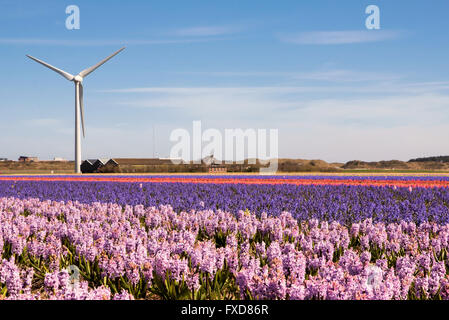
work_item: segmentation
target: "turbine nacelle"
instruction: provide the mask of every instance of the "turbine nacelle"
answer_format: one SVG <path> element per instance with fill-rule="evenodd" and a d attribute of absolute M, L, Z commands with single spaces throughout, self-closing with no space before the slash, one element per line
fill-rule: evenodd
<path fill-rule="evenodd" d="M 81 82 L 83 81 L 83 77 L 79 75 L 76 75 L 73 79 L 72 81 L 77 82 Z"/>

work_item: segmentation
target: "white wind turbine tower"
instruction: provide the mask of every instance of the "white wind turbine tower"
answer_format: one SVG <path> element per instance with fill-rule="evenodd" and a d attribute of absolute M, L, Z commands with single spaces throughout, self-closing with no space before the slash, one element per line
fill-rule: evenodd
<path fill-rule="evenodd" d="M 41 64 L 58 73 L 68 80 L 74 82 L 75 86 L 75 173 L 81 173 L 81 148 L 80 125 L 80 114 L 83 133 L 83 138 L 85 133 L 84 126 L 84 120 L 83 97 L 83 87 L 82 82 L 84 78 L 106 62 L 120 52 L 125 49 L 125 46 L 103 60 L 99 62 L 95 65 L 80 72 L 78 75 L 74 76 L 43 61 L 28 55 L 26 56 L 31 59 Z"/>

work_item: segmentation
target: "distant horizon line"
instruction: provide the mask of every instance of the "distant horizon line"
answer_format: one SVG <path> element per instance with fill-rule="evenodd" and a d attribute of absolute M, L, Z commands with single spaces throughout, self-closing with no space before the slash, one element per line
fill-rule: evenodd
<path fill-rule="evenodd" d="M 217 161 L 221 163 L 225 163 L 230 161 L 235 162 L 254 160 L 268 161 L 277 160 L 293 160 L 316 161 L 323 161 L 329 164 L 348 163 L 357 161 L 370 163 L 369 162 L 397 161 L 406 162 L 416 161 L 418 159 L 438 158 L 445 157 L 449 157 L 449 153 L 448 155 L 440 155 L 417 157 L 406 160 L 393 159 L 385 160 L 365 160 L 355 159 L 344 161 L 330 161 L 322 159 L 314 158 L 296 158 L 282 157 L 266 159 L 252 158 L 247 158 L 236 160 L 230 160 L 213 158 Z M 203 160 L 207 158 L 207 156 L 201 159 L 193 160 L 186 160 L 181 158 L 161 157 L 104 157 L 88 158 L 82 159 L 83 162 L 87 160 L 109 159 L 146 159 L 181 160 L 185 162 L 193 162 Z M 41 159 L 35 156 L 22 156 L 24 157 L 33 158 L 37 158 L 37 161 L 27 161 L 30 162 L 73 162 L 76 160 L 57 157 L 50 159 L 45 158 Z M 0 157 L 0 162 L 20 162 L 19 158 L 16 160 L 5 157 Z"/>

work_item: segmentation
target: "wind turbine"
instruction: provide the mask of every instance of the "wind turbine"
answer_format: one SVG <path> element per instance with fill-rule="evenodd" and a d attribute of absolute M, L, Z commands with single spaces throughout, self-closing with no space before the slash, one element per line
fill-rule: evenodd
<path fill-rule="evenodd" d="M 122 48 L 112 54 L 95 65 L 80 72 L 78 75 L 74 76 L 43 61 L 29 55 L 26 56 L 56 72 L 68 80 L 74 82 L 75 86 L 75 173 L 81 173 L 81 155 L 80 118 L 81 114 L 81 121 L 83 134 L 83 138 L 85 136 L 84 119 L 83 96 L 83 87 L 82 83 L 84 78 L 95 70 L 120 52 L 126 48 L 122 46 Z"/>

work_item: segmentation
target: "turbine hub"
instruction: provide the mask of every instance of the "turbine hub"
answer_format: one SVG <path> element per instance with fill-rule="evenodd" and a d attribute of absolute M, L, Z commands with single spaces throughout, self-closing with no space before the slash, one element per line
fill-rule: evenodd
<path fill-rule="evenodd" d="M 79 76 L 81 75 L 76 75 L 73 80 L 76 82 L 82 82 L 83 81 L 83 77 Z"/>

